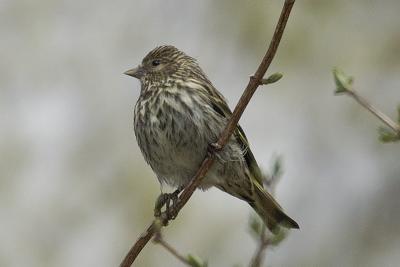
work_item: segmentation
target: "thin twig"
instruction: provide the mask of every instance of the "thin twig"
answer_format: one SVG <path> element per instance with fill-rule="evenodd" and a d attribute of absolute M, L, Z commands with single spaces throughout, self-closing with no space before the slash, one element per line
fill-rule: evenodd
<path fill-rule="evenodd" d="M 268 49 L 254 76 L 252 76 L 229 121 L 220 138 L 207 155 L 196 173 L 179 197 L 178 201 L 175 208 L 178 214 L 180 210 L 187 202 L 213 164 L 215 156 L 215 152 L 222 149 L 228 141 L 234 131 L 239 120 L 242 114 L 254 93 L 260 84 L 262 79 L 271 63 L 275 55 L 288 19 L 291 10 L 295 0 L 285 0 L 285 2 L 280 16 L 273 36 Z M 132 247 L 120 265 L 122 267 L 130 267 L 133 263 L 138 255 L 151 238 L 156 233 L 156 221 L 154 220 L 144 233 L 140 237 Z M 168 216 L 164 211 L 159 218 L 162 226 L 166 226 L 168 223 Z"/>
<path fill-rule="evenodd" d="M 359 95 L 358 92 L 353 89 L 351 90 L 347 90 L 346 92 L 348 95 L 353 97 L 358 103 L 369 111 L 389 127 L 395 132 L 400 135 L 400 125 L 395 122 L 385 114 L 372 105 L 364 98 Z"/>
<path fill-rule="evenodd" d="M 379 119 L 385 124 L 392 130 L 394 131 L 394 135 L 390 134 L 390 141 L 396 141 L 400 140 L 400 124 L 394 121 L 385 114 L 370 104 L 367 100 L 360 96 L 358 92 L 353 89 L 353 78 L 344 73 L 343 71 L 337 68 L 333 68 L 333 74 L 336 86 L 335 94 L 345 94 L 353 98 L 362 106 L 369 111 Z M 399 121 L 400 123 L 400 106 L 398 110 Z M 385 138 L 381 134 L 381 139 L 384 140 Z"/>
<path fill-rule="evenodd" d="M 189 266 L 191 266 L 190 262 L 175 249 L 167 242 L 163 239 L 162 234 L 159 232 L 157 232 L 154 237 L 153 240 L 153 242 L 159 244 L 172 254 L 174 256 L 180 260 L 183 263 Z"/>
<path fill-rule="evenodd" d="M 262 265 L 264 258 L 265 253 L 267 248 L 270 243 L 270 239 L 267 235 L 267 233 L 265 225 L 263 225 L 262 231 L 260 237 L 259 244 L 257 248 L 256 252 L 252 259 L 250 266 L 253 267 L 258 267 Z"/>

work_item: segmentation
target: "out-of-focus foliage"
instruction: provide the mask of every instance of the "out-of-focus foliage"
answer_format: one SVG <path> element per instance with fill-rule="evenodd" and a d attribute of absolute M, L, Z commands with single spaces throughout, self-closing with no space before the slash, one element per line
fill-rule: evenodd
<path fill-rule="evenodd" d="M 192 267 L 206 267 L 208 266 L 207 262 L 202 262 L 204 261 L 199 258 L 199 257 L 189 254 L 187 257 L 188 262 L 189 262 Z"/>
<path fill-rule="evenodd" d="M 393 130 L 386 127 L 381 127 L 379 128 L 380 136 L 380 140 L 383 142 L 395 142 L 400 141 L 400 104 L 397 108 L 397 123 L 399 126 L 398 132 L 394 132 Z"/>
<path fill-rule="evenodd" d="M 379 137 L 381 141 L 386 143 L 391 142 L 396 142 L 400 140 L 400 134 L 398 133 L 394 133 L 393 130 L 386 127 L 380 127 L 379 130 Z"/>
<path fill-rule="evenodd" d="M 347 93 L 353 96 L 358 95 L 352 88 L 353 81 L 353 77 L 347 75 L 341 70 L 335 68 L 333 71 L 334 79 L 336 86 L 335 94 L 342 94 Z M 379 140 L 384 143 L 395 142 L 400 140 L 400 106 L 398 109 L 398 118 L 397 120 L 399 123 L 396 131 L 394 131 L 396 124 L 392 129 L 390 128 L 381 126 L 378 130 L 379 134 Z M 395 124 L 393 121 L 392 124 Z"/>
<path fill-rule="evenodd" d="M 260 235 L 262 234 L 263 224 L 261 220 L 257 214 L 253 213 L 251 213 L 249 220 L 249 225 L 250 233 L 255 239 L 259 239 Z"/>

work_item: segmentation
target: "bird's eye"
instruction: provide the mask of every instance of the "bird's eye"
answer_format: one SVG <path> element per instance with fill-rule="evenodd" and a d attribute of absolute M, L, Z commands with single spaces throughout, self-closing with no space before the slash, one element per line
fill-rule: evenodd
<path fill-rule="evenodd" d="M 160 65 L 160 60 L 157 59 L 152 61 L 152 66 L 156 66 Z"/>

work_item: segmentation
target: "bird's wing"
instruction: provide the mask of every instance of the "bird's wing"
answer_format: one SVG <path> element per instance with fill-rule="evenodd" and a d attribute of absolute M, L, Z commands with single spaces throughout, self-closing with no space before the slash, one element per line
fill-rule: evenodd
<path fill-rule="evenodd" d="M 249 146 L 248 140 L 243 130 L 238 123 L 234 132 L 234 136 L 237 141 L 240 145 L 242 149 L 245 160 L 252 175 L 260 185 L 263 185 L 263 180 L 261 171 Z M 209 99 L 211 99 L 212 108 L 219 114 L 224 117 L 228 119 L 231 117 L 232 113 L 229 107 L 223 97 L 218 93 Z M 217 92 L 219 91 L 214 90 Z"/>

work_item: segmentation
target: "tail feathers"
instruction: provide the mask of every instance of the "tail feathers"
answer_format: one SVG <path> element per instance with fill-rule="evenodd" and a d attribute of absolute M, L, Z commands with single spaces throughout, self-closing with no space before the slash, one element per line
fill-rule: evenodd
<path fill-rule="evenodd" d="M 295 221 L 287 215 L 284 212 L 280 206 L 269 193 L 264 190 L 258 183 L 254 183 L 255 188 L 254 202 L 249 203 L 253 208 L 256 212 L 262 219 L 268 228 L 271 232 L 275 233 L 280 230 L 278 226 L 282 226 L 286 228 L 294 228 L 299 229 L 299 226 L 296 221 Z"/>

